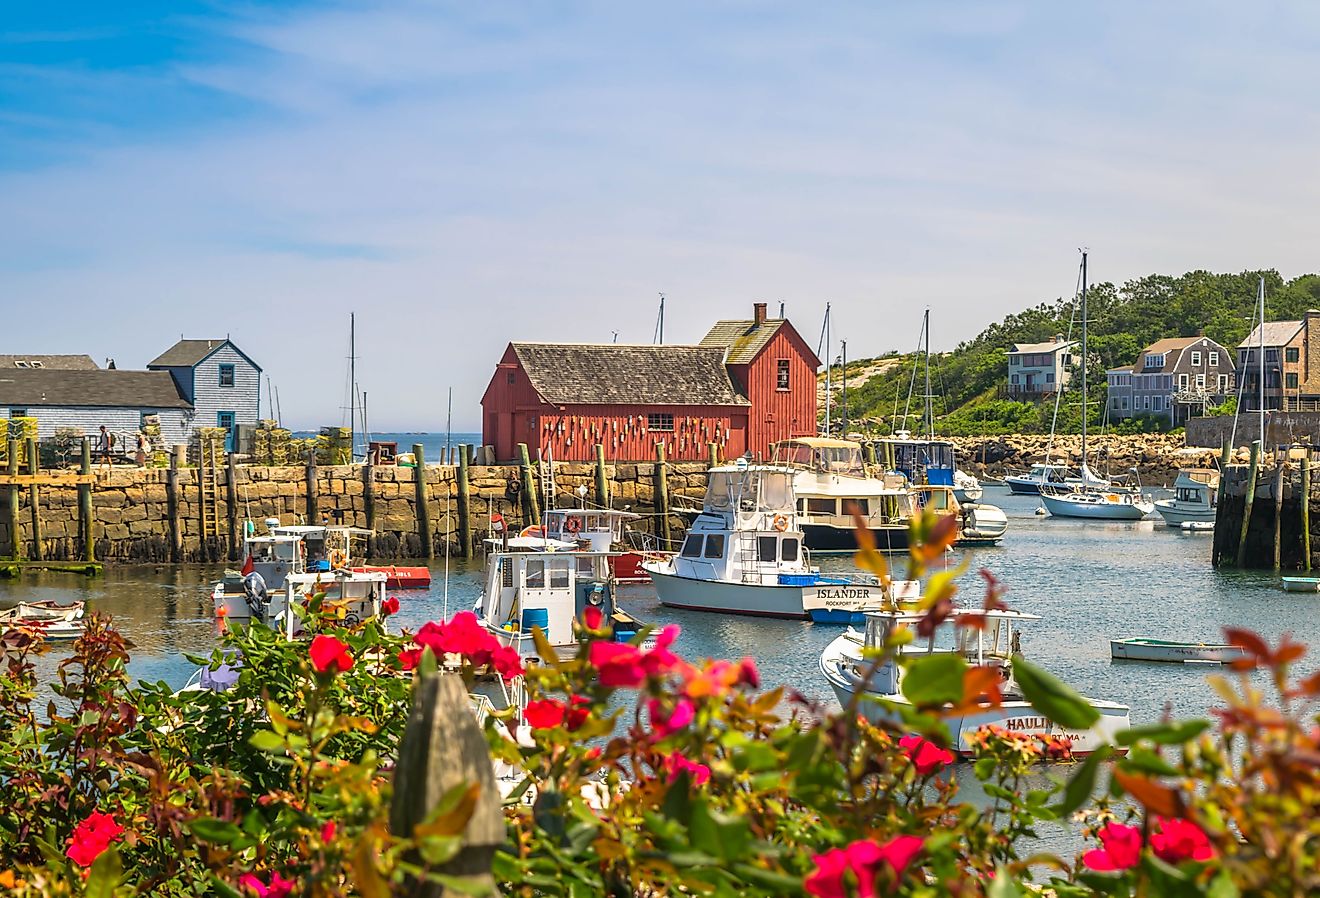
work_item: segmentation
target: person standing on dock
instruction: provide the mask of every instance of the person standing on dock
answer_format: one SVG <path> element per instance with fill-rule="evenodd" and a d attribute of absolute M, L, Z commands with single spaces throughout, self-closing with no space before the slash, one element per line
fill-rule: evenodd
<path fill-rule="evenodd" d="M 101 461 L 104 466 L 112 466 L 111 449 L 113 445 L 113 435 L 109 433 L 108 428 L 104 424 L 100 426 L 100 434 L 98 438 L 98 449 Z"/>
<path fill-rule="evenodd" d="M 136 438 L 136 446 L 135 461 L 138 466 L 142 467 L 146 465 L 147 452 L 148 442 L 145 434 L 139 431 Z"/>

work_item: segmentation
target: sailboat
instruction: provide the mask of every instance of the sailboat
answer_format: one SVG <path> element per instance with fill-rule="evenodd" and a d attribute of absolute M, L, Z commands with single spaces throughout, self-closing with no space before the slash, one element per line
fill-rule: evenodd
<path fill-rule="evenodd" d="M 1081 455 L 1080 484 L 1063 487 L 1040 485 L 1041 501 L 1052 516 L 1063 517 L 1106 520 L 1140 520 L 1153 512 L 1155 507 L 1150 497 L 1137 491 L 1118 489 L 1089 469 L 1087 456 L 1088 414 L 1087 394 L 1088 332 L 1087 289 L 1087 252 L 1083 251 L 1081 285 L 1082 334 L 1081 367 Z"/>

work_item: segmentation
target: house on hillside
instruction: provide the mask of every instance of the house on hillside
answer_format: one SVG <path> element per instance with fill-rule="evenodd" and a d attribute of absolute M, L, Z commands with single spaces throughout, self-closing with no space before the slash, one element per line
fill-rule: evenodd
<path fill-rule="evenodd" d="M 1056 335 L 1052 341 L 1041 343 L 1015 343 L 1008 353 L 1008 397 L 1015 399 L 1030 401 L 1045 397 L 1060 391 L 1066 387 L 1071 377 L 1072 352 L 1077 342 L 1065 340 L 1062 335 Z"/>
<path fill-rule="evenodd" d="M 1235 369 L 1231 353 L 1224 347 L 1202 333 L 1195 336 L 1162 339 L 1147 347 L 1133 365 L 1108 371 L 1108 416 L 1112 421 L 1146 415 L 1168 418 L 1170 426 L 1180 426 L 1188 417 L 1203 413 L 1208 406 L 1220 404 L 1236 390 Z"/>
<path fill-rule="evenodd" d="M 592 461 L 598 442 L 611 461 L 648 461 L 654 459 L 656 445 L 664 442 L 668 458 L 677 461 L 699 461 L 708 458 L 708 444 L 716 443 L 722 456 L 730 459 L 747 453 L 766 458 L 772 441 L 816 432 L 816 356 L 786 319 L 766 319 L 765 304 L 757 303 L 751 320 L 717 322 L 700 345 L 638 345 L 511 342 L 507 347 L 483 396 L 483 443 L 493 447 L 498 461 L 515 460 L 519 443 L 526 443 L 532 456 L 578 461 Z"/>
<path fill-rule="evenodd" d="M 207 340 L 183 339 L 147 365 L 148 371 L 168 373 L 176 383 L 179 392 L 192 407 L 196 426 L 226 427 L 229 431 L 225 449 L 234 451 L 237 425 L 255 425 L 260 415 L 260 380 L 262 369 L 228 339 Z"/>

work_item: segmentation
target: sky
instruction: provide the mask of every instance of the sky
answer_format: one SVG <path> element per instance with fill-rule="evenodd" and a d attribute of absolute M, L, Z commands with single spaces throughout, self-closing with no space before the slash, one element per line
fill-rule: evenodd
<path fill-rule="evenodd" d="M 716 319 L 750 317 L 753 301 L 779 305 L 814 347 L 829 302 L 836 357 L 845 339 L 850 359 L 916 346 L 923 309 L 931 307 L 933 348 L 949 348 L 1007 314 L 1073 291 L 1080 246 L 1089 247 L 1092 278 L 1120 282 L 1147 274 L 1277 268 L 1286 278 L 1317 269 L 1320 7 L 1305 3 L 1083 3 L 469 2 L 305 3 L 10 0 L 0 32 L 0 352 L 81 352 L 139 369 L 179 338 L 229 337 L 264 368 L 278 391 L 285 424 L 303 428 L 342 422 L 350 312 L 357 313 L 357 370 L 374 430 L 443 430 L 451 387 L 454 430 L 480 429 L 480 398 L 509 340 L 652 342 L 660 292 L 666 294 L 666 342 L 696 342 Z"/>

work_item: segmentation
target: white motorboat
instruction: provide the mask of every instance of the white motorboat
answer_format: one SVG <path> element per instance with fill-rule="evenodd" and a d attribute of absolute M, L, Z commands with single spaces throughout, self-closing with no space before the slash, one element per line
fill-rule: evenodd
<path fill-rule="evenodd" d="M 1154 504 L 1156 510 L 1170 527 L 1178 527 L 1187 523 L 1209 523 L 1212 529 L 1216 517 L 1219 482 L 1219 473 L 1211 469 L 1181 469 L 1174 484 L 1175 494 L 1174 498 L 1157 500 Z"/>
<path fill-rule="evenodd" d="M 576 646 L 578 638 L 574 623 L 582 620 L 589 607 L 601 612 L 603 627 L 609 630 L 617 641 L 630 641 L 643 626 L 617 604 L 611 560 L 617 555 L 606 552 L 576 551 L 496 551 L 488 556 L 484 591 L 473 609 L 479 619 L 503 644 L 516 647 L 523 656 L 538 656 L 533 637 L 533 629 L 540 628 L 551 646 L 558 649 Z"/>
<path fill-rule="evenodd" d="M 983 489 L 978 479 L 974 476 L 956 468 L 953 476 L 954 494 L 960 504 L 966 504 L 979 502 L 983 495 Z"/>
<path fill-rule="evenodd" d="M 1112 659 L 1125 660 L 1178 663 L 1224 663 L 1246 657 L 1244 650 L 1234 645 L 1182 642 L 1142 637 L 1111 640 L 1111 655 Z"/>
<path fill-rule="evenodd" d="M 1038 495 L 1043 487 L 1069 488 L 1082 485 L 1081 479 L 1065 466 L 1045 463 L 1032 464 L 1028 473 L 1007 475 L 1002 479 L 1012 493 L 1022 495 Z"/>
<path fill-rule="evenodd" d="M 885 585 L 872 576 L 825 575 L 810 565 L 797 519 L 794 485 L 795 468 L 771 465 L 749 465 L 742 461 L 735 465 L 710 469 L 702 513 L 696 518 L 678 555 L 643 565 L 655 583 L 658 597 L 662 605 L 686 609 L 772 617 L 808 618 L 821 623 L 854 621 L 865 610 L 887 607 L 915 588 L 911 583 Z"/>
<path fill-rule="evenodd" d="M 21 627 L 41 633 L 44 638 L 51 641 L 75 639 L 82 635 L 84 627 L 85 602 L 77 601 L 67 604 L 59 604 L 52 600 L 34 602 L 21 602 L 0 612 L 0 634 L 15 627 Z"/>
<path fill-rule="evenodd" d="M 912 658 L 933 653 L 958 653 L 970 664 L 999 668 L 1003 701 L 997 707 L 986 703 L 978 710 L 945 718 L 952 738 L 952 749 L 964 759 L 973 754 L 978 729 L 993 725 L 1009 731 L 1055 741 L 1064 740 L 1073 756 L 1083 756 L 1106 744 L 1113 744 L 1116 734 L 1131 727 L 1129 707 L 1109 701 L 1088 700 L 1100 714 L 1100 720 L 1090 729 L 1076 730 L 1062 727 L 1037 711 L 1023 697 L 1012 675 L 1011 656 L 1020 653 L 1017 625 L 1040 618 L 1019 612 L 961 609 L 937 628 L 934 640 L 915 639 L 900 648 L 901 657 Z M 830 643 L 820 657 L 819 668 L 842 705 L 855 708 L 870 721 L 903 725 L 900 709 L 911 704 L 901 690 L 905 667 L 894 657 L 889 657 L 868 677 L 874 662 L 863 655 L 868 650 L 877 655 L 896 628 L 909 628 L 922 620 L 922 612 L 884 611 L 867 613 L 864 634 L 850 629 Z M 986 615 L 988 626 L 984 629 L 956 629 L 957 618 L 967 614 Z"/>

